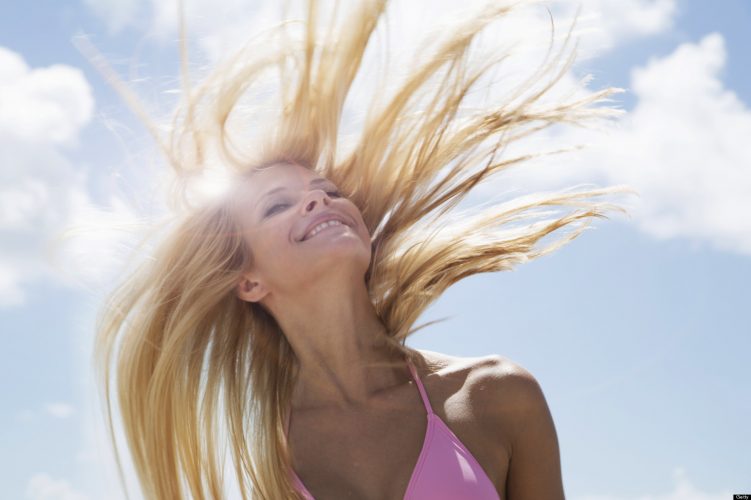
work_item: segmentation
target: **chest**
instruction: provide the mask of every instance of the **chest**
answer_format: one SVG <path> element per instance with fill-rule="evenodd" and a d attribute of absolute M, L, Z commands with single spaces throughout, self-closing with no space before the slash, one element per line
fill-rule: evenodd
<path fill-rule="evenodd" d="M 376 408 L 357 412 L 318 411 L 294 417 L 289 436 L 294 468 L 298 476 L 317 500 L 340 499 L 380 499 L 403 500 L 424 445 L 428 423 L 426 411 L 414 386 L 410 384 L 406 394 L 395 394 Z M 505 446 L 495 438 L 489 439 L 486 430 L 475 414 L 469 401 L 460 391 L 447 396 L 433 386 L 430 397 L 433 410 L 470 451 L 499 492 L 504 492 L 510 454 Z"/>

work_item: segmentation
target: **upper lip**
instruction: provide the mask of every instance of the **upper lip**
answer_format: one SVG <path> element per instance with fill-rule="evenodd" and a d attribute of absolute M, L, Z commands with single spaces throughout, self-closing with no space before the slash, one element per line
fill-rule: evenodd
<path fill-rule="evenodd" d="M 316 226 L 321 223 L 333 220 L 337 220 L 343 224 L 351 227 L 351 225 L 347 219 L 341 215 L 333 212 L 325 212 L 315 217 L 309 222 L 301 236 L 299 241 L 304 240 L 307 234 Z"/>

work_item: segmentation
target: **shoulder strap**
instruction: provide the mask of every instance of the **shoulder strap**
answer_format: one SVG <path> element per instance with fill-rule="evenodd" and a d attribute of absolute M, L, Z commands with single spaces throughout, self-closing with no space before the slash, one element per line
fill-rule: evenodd
<path fill-rule="evenodd" d="M 413 379 L 420 393 L 420 395 L 426 410 L 429 415 L 433 414 L 433 412 L 427 393 L 413 364 L 408 358 L 407 360 L 407 364 Z"/>

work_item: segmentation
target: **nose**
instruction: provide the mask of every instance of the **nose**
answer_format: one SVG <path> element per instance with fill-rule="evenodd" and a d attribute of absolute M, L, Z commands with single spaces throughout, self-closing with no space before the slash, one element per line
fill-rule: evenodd
<path fill-rule="evenodd" d="M 305 213 L 313 211 L 317 204 L 325 205 L 329 205 L 331 201 L 329 197 L 323 189 L 316 189 L 311 192 L 307 195 L 303 205 Z"/>

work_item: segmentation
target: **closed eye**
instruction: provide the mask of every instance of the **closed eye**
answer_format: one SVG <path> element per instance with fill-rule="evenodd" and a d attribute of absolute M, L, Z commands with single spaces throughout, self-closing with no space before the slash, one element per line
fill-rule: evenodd
<path fill-rule="evenodd" d="M 279 203 L 273 205 L 266 211 L 264 215 L 265 217 L 277 212 L 276 207 L 286 207 L 290 205 L 287 203 Z M 337 190 L 332 191 L 328 191 L 326 192 L 329 196 L 338 198 L 341 197 L 341 193 Z"/>

